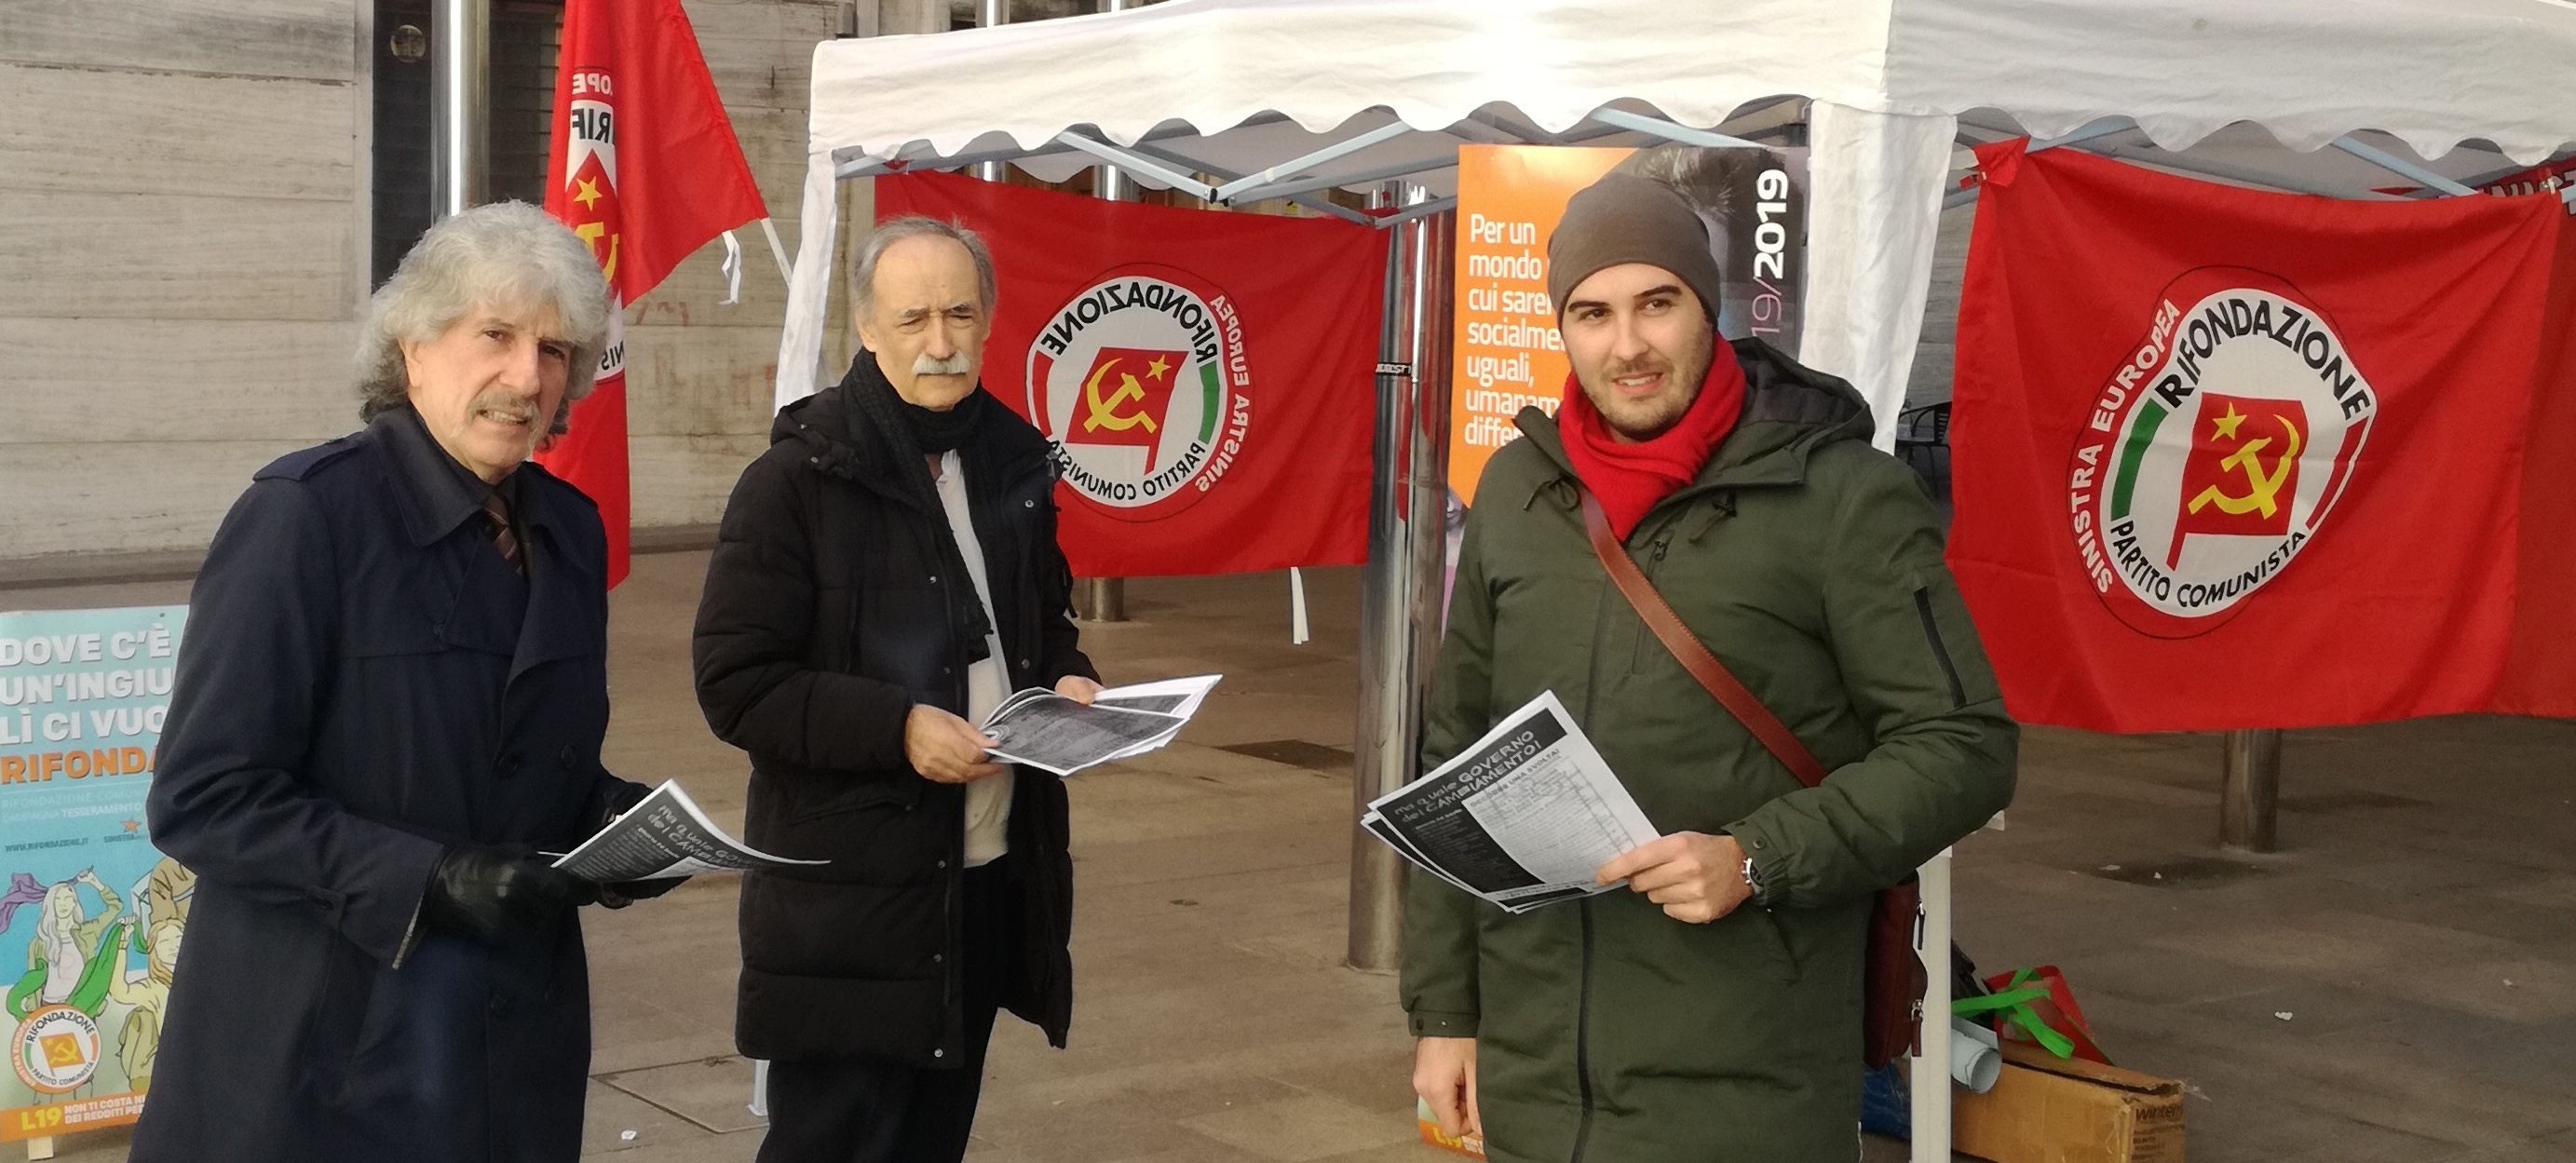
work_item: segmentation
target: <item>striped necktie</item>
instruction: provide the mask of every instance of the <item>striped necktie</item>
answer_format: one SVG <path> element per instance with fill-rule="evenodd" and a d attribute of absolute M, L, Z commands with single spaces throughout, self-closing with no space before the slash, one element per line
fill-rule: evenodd
<path fill-rule="evenodd" d="M 511 525 L 509 503 L 496 488 L 487 494 L 482 507 L 482 513 L 488 523 L 493 543 L 504 559 L 524 575 L 525 569 L 518 542 Z"/>

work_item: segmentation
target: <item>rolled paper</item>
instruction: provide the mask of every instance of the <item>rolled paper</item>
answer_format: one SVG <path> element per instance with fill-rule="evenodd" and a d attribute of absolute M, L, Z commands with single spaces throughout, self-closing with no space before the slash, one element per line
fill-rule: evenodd
<path fill-rule="evenodd" d="M 1951 1056 L 1950 1071 L 1954 1081 L 1974 1093 L 1983 1094 L 1991 1090 L 1999 1078 L 2002 1063 L 1996 1033 L 1956 1015 L 1951 1018 L 1954 1036 L 1950 1042 Z"/>

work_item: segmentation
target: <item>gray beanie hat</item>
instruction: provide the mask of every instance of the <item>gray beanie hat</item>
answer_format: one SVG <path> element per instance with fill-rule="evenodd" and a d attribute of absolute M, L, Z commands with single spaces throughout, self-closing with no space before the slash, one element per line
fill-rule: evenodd
<path fill-rule="evenodd" d="M 1720 308 L 1722 276 L 1712 253 L 1707 228 L 1681 193 L 1658 180 L 1613 171 L 1574 195 L 1548 244 L 1548 289 L 1560 321 L 1570 292 L 1587 277 L 1608 267 L 1639 262 L 1671 271 L 1698 296 L 1705 313 L 1713 322 Z"/>

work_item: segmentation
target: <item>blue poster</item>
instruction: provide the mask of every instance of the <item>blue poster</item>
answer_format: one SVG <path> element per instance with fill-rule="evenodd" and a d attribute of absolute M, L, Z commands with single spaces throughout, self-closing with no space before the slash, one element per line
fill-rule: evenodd
<path fill-rule="evenodd" d="M 0 995 L 12 1069 L 0 1072 L 0 1140 L 15 1140 L 135 1121 L 148 1088 L 171 977 L 192 900 L 195 877 L 151 847 L 143 807 L 173 682 L 185 606 L 58 612 L 0 613 Z"/>

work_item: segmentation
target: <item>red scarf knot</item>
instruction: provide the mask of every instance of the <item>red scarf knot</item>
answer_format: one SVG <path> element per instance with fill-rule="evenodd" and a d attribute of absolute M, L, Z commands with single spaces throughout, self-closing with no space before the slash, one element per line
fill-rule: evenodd
<path fill-rule="evenodd" d="M 1713 451 L 1739 419 L 1747 383 L 1730 345 L 1720 341 L 1699 392 L 1681 418 L 1663 433 L 1642 442 L 1624 442 L 1615 437 L 1574 376 L 1569 374 L 1558 418 L 1566 454 L 1579 480 L 1599 498 L 1614 531 L 1624 541 L 1655 504 L 1698 477 Z"/>

